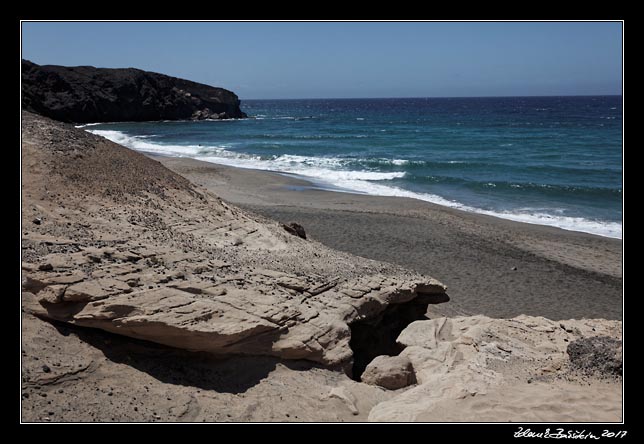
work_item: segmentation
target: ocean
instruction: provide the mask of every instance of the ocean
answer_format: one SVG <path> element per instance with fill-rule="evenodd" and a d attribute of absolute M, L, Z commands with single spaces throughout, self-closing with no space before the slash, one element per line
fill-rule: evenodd
<path fill-rule="evenodd" d="M 464 210 L 513 220 L 618 238 L 622 238 L 622 96 L 598 96 L 589 97 L 422 98 L 274 100 L 244 100 L 240 106 L 251 118 L 236 120 L 83 124 L 84 129 L 138 151 L 169 156 L 188 157 L 215 163 L 298 175 L 313 181 L 315 186 L 336 191 L 388 196 L 405 196 Z"/>

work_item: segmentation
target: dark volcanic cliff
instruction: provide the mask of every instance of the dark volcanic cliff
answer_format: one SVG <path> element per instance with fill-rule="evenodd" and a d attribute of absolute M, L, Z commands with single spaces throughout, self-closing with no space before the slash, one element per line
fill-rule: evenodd
<path fill-rule="evenodd" d="M 86 123 L 93 122 L 220 119 L 247 117 L 239 108 L 240 101 L 237 96 L 231 91 L 160 74 L 132 68 L 117 69 L 97 68 L 88 66 L 68 67 L 53 65 L 37 65 L 23 59 L 22 64 L 22 105 L 24 110 L 31 111 L 63 122 Z"/>

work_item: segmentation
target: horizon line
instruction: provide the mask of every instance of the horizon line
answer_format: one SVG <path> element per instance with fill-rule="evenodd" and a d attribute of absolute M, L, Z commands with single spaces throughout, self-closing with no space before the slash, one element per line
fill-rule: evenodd
<path fill-rule="evenodd" d="M 480 96 L 398 96 L 376 97 L 310 97 L 288 98 L 240 98 L 241 101 L 256 100 L 340 100 L 391 99 L 464 99 L 487 98 L 534 98 L 538 97 L 545 98 L 570 97 L 623 97 L 623 94 L 561 94 L 557 95 L 502 95 Z"/>

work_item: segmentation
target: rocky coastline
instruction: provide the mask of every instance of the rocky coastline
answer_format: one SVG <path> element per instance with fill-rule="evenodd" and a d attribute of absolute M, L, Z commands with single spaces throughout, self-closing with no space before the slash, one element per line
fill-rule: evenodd
<path fill-rule="evenodd" d="M 449 288 L 437 279 L 394 263 L 365 258 L 325 246 L 298 220 L 276 221 L 223 200 L 213 189 L 230 189 L 217 172 L 191 163 L 168 165 L 66 123 L 132 120 L 242 118 L 238 97 L 229 91 L 133 69 L 105 70 L 88 67 L 40 67 L 23 61 L 21 264 L 21 418 L 23 422 L 284 422 L 412 422 L 620 421 L 622 417 L 622 322 L 615 319 L 551 319 L 522 315 L 505 318 L 449 312 Z M 258 181 L 267 190 L 264 175 Z"/>
<path fill-rule="evenodd" d="M 54 65 L 38 65 L 23 59 L 22 64 L 22 105 L 24 110 L 34 112 L 63 122 L 80 123 L 131 121 L 188 120 L 245 118 L 246 114 L 241 111 L 239 98 L 231 91 L 165 75 L 132 68 L 109 69 L 87 66 L 69 67 Z"/>

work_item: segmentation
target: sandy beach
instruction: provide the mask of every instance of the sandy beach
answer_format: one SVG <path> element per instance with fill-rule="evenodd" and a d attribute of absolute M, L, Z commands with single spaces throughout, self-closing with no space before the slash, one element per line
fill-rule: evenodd
<path fill-rule="evenodd" d="M 234 169 L 182 159 L 153 159 L 75 127 L 23 112 L 22 182 L 21 417 L 24 422 L 111 422 L 330 421 L 334 422 L 445 421 L 620 421 L 622 417 L 622 350 L 620 241 L 478 216 L 405 199 L 372 197 L 319 190 L 303 180 L 272 173 Z M 307 239 L 266 216 L 304 225 Z"/>
<path fill-rule="evenodd" d="M 447 286 L 451 302 L 430 307 L 430 315 L 482 315 L 504 318 L 520 315 L 543 316 L 553 320 L 591 318 L 622 319 L 622 240 L 537 225 L 521 223 L 483 215 L 465 212 L 413 199 L 398 197 L 382 197 L 326 191 L 302 178 L 264 171 L 236 168 L 188 159 L 153 156 L 156 160 L 195 183 L 201 185 L 232 204 L 284 223 L 295 222 L 302 224 L 308 236 L 332 248 L 367 258 L 396 264 L 437 278 Z"/>
<path fill-rule="evenodd" d="M 20 20 L 20 277 L 19 300 L 20 424 L 87 423 L 388 423 L 451 426 L 450 435 L 499 424 L 513 438 L 619 439 L 634 433 L 625 425 L 623 239 L 623 19 L 533 23 L 507 21 L 445 22 L 356 21 L 138 22 Z"/>

